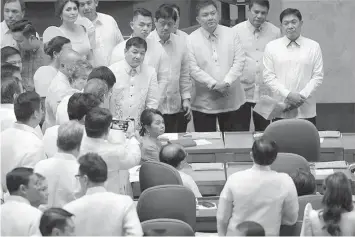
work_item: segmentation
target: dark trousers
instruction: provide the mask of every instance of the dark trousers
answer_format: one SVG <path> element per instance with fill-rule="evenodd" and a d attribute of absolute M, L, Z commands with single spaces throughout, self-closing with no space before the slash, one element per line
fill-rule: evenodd
<path fill-rule="evenodd" d="M 246 121 L 242 118 L 246 112 L 247 108 L 244 103 L 238 110 L 223 113 L 213 114 L 208 114 L 196 111 L 193 111 L 193 118 L 195 130 L 197 132 L 213 132 L 217 130 L 216 123 L 216 119 L 218 119 L 220 130 L 221 132 L 230 131 L 244 131 L 245 123 Z"/>
<path fill-rule="evenodd" d="M 303 118 L 306 120 L 314 124 L 315 127 L 316 125 L 316 115 L 315 117 L 309 118 Z M 284 118 L 276 118 L 272 121 L 276 122 L 275 121 L 281 120 Z"/>
<path fill-rule="evenodd" d="M 250 128 L 251 114 L 253 114 L 253 121 L 255 129 L 255 131 L 264 131 L 271 121 L 269 120 L 264 119 L 262 116 L 255 112 L 253 110 L 256 104 L 255 103 L 247 102 L 245 104 L 246 109 L 244 110 L 245 114 L 243 116 L 243 120 L 245 120 L 245 126 L 243 131 L 250 131 Z"/>
<path fill-rule="evenodd" d="M 165 132 L 168 133 L 185 133 L 187 129 L 187 125 L 189 121 L 188 122 L 185 116 L 184 117 L 185 112 L 179 112 L 181 113 L 171 114 L 165 114 L 163 115 L 165 124 Z"/>

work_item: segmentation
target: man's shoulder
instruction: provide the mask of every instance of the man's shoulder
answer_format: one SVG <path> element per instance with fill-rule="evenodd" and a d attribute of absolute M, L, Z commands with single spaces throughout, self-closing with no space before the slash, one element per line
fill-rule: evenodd
<path fill-rule="evenodd" d="M 151 76 L 155 73 L 153 72 L 157 73 L 156 72 L 155 68 L 150 65 L 146 63 L 142 63 L 141 66 L 141 71 L 145 74 Z"/>
<path fill-rule="evenodd" d="M 266 46 L 268 49 L 274 49 L 279 50 L 280 46 L 283 44 L 284 38 L 285 37 L 281 37 L 281 38 L 276 39 L 269 42 Z"/>
<path fill-rule="evenodd" d="M 309 38 L 302 36 L 300 36 L 301 40 L 305 42 L 306 44 L 311 46 L 314 47 L 318 47 L 320 46 L 318 42 Z"/>
<path fill-rule="evenodd" d="M 44 134 L 44 137 L 55 135 L 57 135 L 58 131 L 59 125 L 57 125 L 47 128 Z"/>
<path fill-rule="evenodd" d="M 237 31 L 244 30 L 247 26 L 247 21 L 242 21 L 244 22 L 241 22 L 237 24 L 233 27 L 232 28 L 232 29 Z"/>

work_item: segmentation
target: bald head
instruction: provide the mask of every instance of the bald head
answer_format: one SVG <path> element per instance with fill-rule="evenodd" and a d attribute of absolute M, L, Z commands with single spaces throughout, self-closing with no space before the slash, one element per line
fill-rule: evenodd
<path fill-rule="evenodd" d="M 89 93 L 94 95 L 102 102 L 104 102 L 105 98 L 105 94 L 106 96 L 108 92 L 108 87 L 107 83 L 100 79 L 95 78 L 88 81 L 84 89 L 84 93 Z"/>
<path fill-rule="evenodd" d="M 182 146 L 178 144 L 168 144 L 164 146 L 163 146 L 160 152 L 159 157 L 161 162 L 168 164 L 176 168 L 178 168 L 178 167 L 182 161 L 186 158 L 187 154 Z"/>
<path fill-rule="evenodd" d="M 68 77 L 69 77 L 74 70 L 75 66 L 76 65 L 78 61 L 82 59 L 82 56 L 75 51 L 71 49 L 63 49 L 61 53 L 60 54 L 59 60 L 60 62 L 60 66 L 59 70 Z"/>

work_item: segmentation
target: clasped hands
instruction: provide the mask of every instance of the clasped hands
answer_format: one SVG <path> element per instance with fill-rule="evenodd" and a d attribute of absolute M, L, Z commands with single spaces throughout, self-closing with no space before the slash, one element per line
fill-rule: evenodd
<path fill-rule="evenodd" d="M 229 90 L 228 90 L 230 86 L 229 85 L 229 84 L 223 81 L 219 82 L 218 82 L 210 89 L 219 93 L 223 96 L 228 96 L 229 92 Z"/>
<path fill-rule="evenodd" d="M 305 97 L 299 93 L 295 92 L 290 92 L 285 101 L 287 108 L 283 111 L 286 112 L 291 111 L 291 110 L 299 108 L 305 101 L 306 99 L 306 97 Z"/>

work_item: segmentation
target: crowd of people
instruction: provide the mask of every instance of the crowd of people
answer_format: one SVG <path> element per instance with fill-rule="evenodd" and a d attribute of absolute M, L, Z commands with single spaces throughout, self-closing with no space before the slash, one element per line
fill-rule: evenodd
<path fill-rule="evenodd" d="M 177 4 L 162 4 L 154 14 L 143 8 L 134 9 L 131 23 L 132 35 L 125 40 L 115 19 L 109 15 L 97 12 L 98 0 L 56 0 L 55 15 L 61 19 L 60 27 L 49 26 L 40 38 L 34 25 L 25 18 L 25 2 L 21 0 L 4 0 L 4 20 L 1 24 L 1 154 L 1 234 L 5 236 L 93 235 L 142 236 L 143 232 L 133 199 L 129 169 L 148 161 L 164 162 L 177 170 L 184 186 L 191 190 L 197 198 L 202 196 L 193 178 L 183 171 L 188 155 L 183 146 L 176 144 L 163 144 L 158 137 L 165 133 L 185 133 L 190 120 L 196 132 L 231 131 L 249 131 L 252 118 L 256 131 L 264 131 L 271 121 L 252 110 L 266 95 L 285 105 L 285 110 L 273 119 L 301 118 L 316 124 L 316 104 L 314 93 L 323 81 L 323 65 L 321 49 L 318 43 L 301 35 L 303 21 L 300 10 L 287 8 L 280 15 L 281 29 L 266 20 L 271 5 L 268 0 L 249 0 L 248 19 L 232 28 L 220 25 L 217 4 L 211 0 L 202 0 L 197 3 L 196 14 L 200 27 L 189 35 L 179 29 L 180 9 Z M 279 235 L 280 225 L 294 225 L 299 217 L 298 196 L 316 194 L 314 175 L 301 170 L 290 176 L 270 170 L 278 152 L 277 144 L 265 137 L 254 142 L 251 157 L 254 163 L 253 168 L 236 173 L 229 177 L 220 196 L 217 215 L 218 235 Z M 306 205 L 302 233 L 306 235 L 355 235 L 355 214 L 352 201 L 351 184 L 341 172 L 326 178 L 321 210 L 313 210 L 311 205 Z"/>

